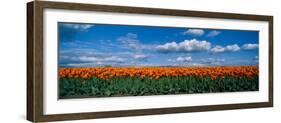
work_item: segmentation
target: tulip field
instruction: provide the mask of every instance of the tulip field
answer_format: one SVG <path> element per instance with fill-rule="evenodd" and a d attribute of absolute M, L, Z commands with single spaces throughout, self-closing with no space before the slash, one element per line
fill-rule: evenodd
<path fill-rule="evenodd" d="M 210 93 L 229 92 L 258 91 L 258 79 L 259 72 L 257 66 L 235 66 L 231 67 L 142 67 L 136 68 L 132 67 L 128 68 L 107 67 L 93 68 L 59 68 L 59 96 L 61 99 L 74 98 L 101 97 L 130 96 L 157 95 L 180 94 Z"/>

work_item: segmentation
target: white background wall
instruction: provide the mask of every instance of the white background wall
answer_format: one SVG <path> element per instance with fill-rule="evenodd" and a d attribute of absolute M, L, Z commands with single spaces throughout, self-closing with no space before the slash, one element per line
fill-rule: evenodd
<path fill-rule="evenodd" d="M 277 74 L 281 72 L 281 58 L 279 54 L 281 50 L 278 46 L 281 46 L 281 38 L 279 34 L 281 33 L 281 15 L 280 4 L 278 0 L 87 0 L 99 4 L 120 5 L 164 8 L 177 9 L 196 10 L 205 11 L 226 12 L 252 14 L 257 14 L 274 15 L 274 71 L 274 108 L 247 109 L 241 110 L 218 111 L 194 113 L 188 113 L 164 115 L 145 116 L 101 119 L 91 120 L 69 121 L 67 123 L 89 123 L 93 122 L 98 123 L 125 123 L 162 122 L 166 123 L 175 122 L 203 123 L 210 122 L 222 123 L 229 122 L 227 123 L 252 122 L 258 123 L 271 122 L 280 122 L 281 106 L 281 76 Z M 5 0 L 0 3 L 1 15 L 0 32 L 0 66 L 0 110 L 1 114 L 0 119 L 0 123 L 22 123 L 29 122 L 25 120 L 26 113 L 26 1 L 24 0 Z"/>

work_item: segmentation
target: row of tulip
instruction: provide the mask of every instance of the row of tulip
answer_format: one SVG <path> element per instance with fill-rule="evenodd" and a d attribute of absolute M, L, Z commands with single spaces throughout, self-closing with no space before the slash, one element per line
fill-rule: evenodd
<path fill-rule="evenodd" d="M 63 68 L 59 69 L 59 77 L 62 78 L 83 78 L 85 79 L 95 77 L 102 79 L 107 80 L 114 77 L 138 77 L 142 79 L 146 77 L 157 80 L 162 77 L 174 77 L 193 76 L 201 78 L 204 77 L 209 77 L 213 80 L 219 77 L 219 78 L 230 77 L 236 77 L 240 78 L 242 77 L 253 78 L 254 76 L 258 76 L 259 72 L 257 66 L 235 66 L 231 67 L 173 67 L 175 68 L 162 67 L 134 68 L 114 68 L 110 67 L 96 68 Z"/>

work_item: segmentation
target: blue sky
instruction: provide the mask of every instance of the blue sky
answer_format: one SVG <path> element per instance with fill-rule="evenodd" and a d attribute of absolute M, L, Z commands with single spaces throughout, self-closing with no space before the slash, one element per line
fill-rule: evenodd
<path fill-rule="evenodd" d="M 228 30 L 204 29 L 194 28 L 164 27 L 142 26 L 120 25 L 99 24 L 67 23 L 59 22 L 58 25 L 59 34 L 58 38 L 59 42 L 59 67 L 93 67 L 112 66 L 117 67 L 140 66 L 221 66 L 239 66 L 258 65 L 258 53 L 259 31 Z"/>

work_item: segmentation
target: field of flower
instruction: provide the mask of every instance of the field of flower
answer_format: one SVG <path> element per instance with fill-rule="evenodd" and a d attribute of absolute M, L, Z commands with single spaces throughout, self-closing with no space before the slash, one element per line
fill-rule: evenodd
<path fill-rule="evenodd" d="M 204 93 L 230 92 L 253 91 L 258 91 L 258 67 L 254 66 L 240 66 L 238 67 L 175 67 L 171 68 L 167 67 L 133 68 L 114 68 L 110 67 L 98 68 L 59 68 L 59 92 L 60 98 L 73 98 L 96 97 L 123 96 L 157 95 L 172 94 L 181 94 Z"/>

